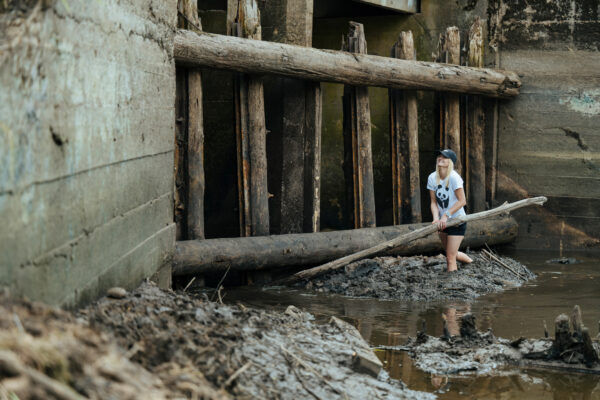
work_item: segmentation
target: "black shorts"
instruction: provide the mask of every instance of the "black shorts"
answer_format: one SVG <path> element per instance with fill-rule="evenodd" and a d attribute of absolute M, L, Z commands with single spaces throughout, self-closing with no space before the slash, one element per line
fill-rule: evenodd
<path fill-rule="evenodd" d="M 464 236 L 466 231 L 467 226 L 467 222 L 462 224 L 458 225 L 444 229 L 442 232 L 445 233 L 450 236 Z"/>

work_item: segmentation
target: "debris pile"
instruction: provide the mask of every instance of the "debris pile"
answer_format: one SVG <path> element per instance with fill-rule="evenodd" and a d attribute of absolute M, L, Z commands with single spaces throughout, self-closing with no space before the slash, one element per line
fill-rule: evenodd
<path fill-rule="evenodd" d="M 451 336 L 448 332 L 446 321 L 444 318 L 444 333 L 442 337 L 431 337 L 421 330 L 415 338 L 409 338 L 408 343 L 396 350 L 408 351 L 418 368 L 437 375 L 452 375 L 470 373 L 481 375 L 490 374 L 503 366 L 514 366 L 556 369 L 572 372 L 580 372 L 600 374 L 600 343 L 591 339 L 589 332 L 581 322 L 581 313 L 578 306 L 575 306 L 571 319 L 572 331 L 569 327 L 569 317 L 562 313 L 555 319 L 555 335 L 553 339 L 546 337 L 542 339 L 527 339 L 522 337 L 516 340 L 511 340 L 495 337 L 491 330 L 480 332 L 475 328 L 475 317 L 471 314 L 464 315 L 460 320 L 460 335 Z"/>
<path fill-rule="evenodd" d="M 324 398 L 356 399 L 373 398 L 406 399 L 432 399 L 433 395 L 408 390 L 402 382 L 389 378 L 378 359 L 354 327 L 334 317 L 328 324 L 315 325 L 311 315 L 290 306 L 284 314 L 247 308 L 242 305 L 229 306 L 171 291 L 163 291 L 150 284 L 145 284 L 133 292 L 111 290 L 111 295 L 80 311 L 76 315 L 25 301 L 18 301 L 6 296 L 0 297 L 0 389 L 0 399 L 16 396 L 21 400 L 42 398 L 77 399 L 85 398 L 154 399 L 192 398 L 213 399 L 281 398 L 285 399 Z"/>
<path fill-rule="evenodd" d="M 459 264 L 458 272 L 448 273 L 445 256 L 380 257 L 358 261 L 350 264 L 339 270 L 315 278 L 304 284 L 307 289 L 327 293 L 333 293 L 356 297 L 366 297 L 415 301 L 428 301 L 446 299 L 465 300 L 472 299 L 487 293 L 499 292 L 507 288 L 518 286 L 536 277 L 526 266 L 510 258 L 498 256 L 490 251 L 468 253 L 474 261 L 470 264 Z"/>

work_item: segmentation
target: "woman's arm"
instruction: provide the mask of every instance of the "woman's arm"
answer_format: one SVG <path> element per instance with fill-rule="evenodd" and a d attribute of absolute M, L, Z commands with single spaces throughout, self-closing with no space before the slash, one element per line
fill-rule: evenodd
<path fill-rule="evenodd" d="M 437 223 L 439 220 L 439 211 L 437 206 L 437 202 L 435 192 L 431 190 L 429 190 L 430 194 L 430 208 L 433 218 L 433 222 L 431 223 Z"/>
<path fill-rule="evenodd" d="M 451 215 L 458 211 L 459 209 L 465 205 L 466 205 L 466 200 L 464 190 L 463 188 L 459 188 L 455 190 L 455 194 L 457 198 L 457 200 L 455 204 L 448 210 Z M 438 225 L 442 228 L 440 229 L 445 229 L 446 223 L 448 219 L 448 217 L 445 213 L 440 219 L 439 223 Z"/>

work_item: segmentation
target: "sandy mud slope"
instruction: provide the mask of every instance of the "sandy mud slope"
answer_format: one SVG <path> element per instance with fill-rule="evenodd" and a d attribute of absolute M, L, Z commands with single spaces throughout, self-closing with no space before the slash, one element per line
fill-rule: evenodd
<path fill-rule="evenodd" d="M 335 293 L 348 296 L 415 301 L 426 301 L 447 299 L 464 300 L 472 299 L 487 293 L 498 292 L 510 287 L 516 287 L 536 276 L 524 266 L 511 258 L 498 256 L 486 251 L 469 253 L 474 262 L 470 264 L 459 264 L 459 271 L 451 273 L 446 272 L 446 262 L 444 256 L 381 257 L 363 260 L 350 264 L 339 270 L 313 279 L 304 285 L 308 289 L 328 293 Z"/>
<path fill-rule="evenodd" d="M 169 291 L 163 291 L 150 284 L 145 284 L 132 293 L 117 293 L 119 298 L 105 298 L 75 315 L 36 304 L 2 297 L 0 304 L 0 399 L 10 399 L 13 393 L 20 399 L 74 399 L 85 398 L 152 399 L 175 398 L 216 399 L 245 399 L 258 398 L 281 399 L 357 399 L 376 398 L 399 399 L 433 399 L 433 395 L 407 390 L 402 382 L 390 379 L 366 343 L 352 326 L 336 318 L 323 325 L 313 324 L 311 315 L 291 307 L 284 313 L 274 313 L 237 306 L 228 306 Z"/>

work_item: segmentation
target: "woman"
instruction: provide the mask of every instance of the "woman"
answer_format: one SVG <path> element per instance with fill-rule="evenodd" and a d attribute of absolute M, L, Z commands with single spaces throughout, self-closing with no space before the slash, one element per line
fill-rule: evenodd
<path fill-rule="evenodd" d="M 463 207 L 466 203 L 463 185 L 463 181 L 459 174 L 453 169 L 457 159 L 455 152 L 450 149 L 446 149 L 437 151 L 436 170 L 428 176 L 427 188 L 430 192 L 430 206 L 433 217 L 433 224 L 437 224 L 443 247 L 446 251 L 447 265 L 448 272 L 452 272 L 457 270 L 457 260 L 466 263 L 471 263 L 473 260 L 464 253 L 458 251 L 466 230 L 466 223 L 448 228 L 446 228 L 446 224 L 449 219 L 466 215 Z"/>

